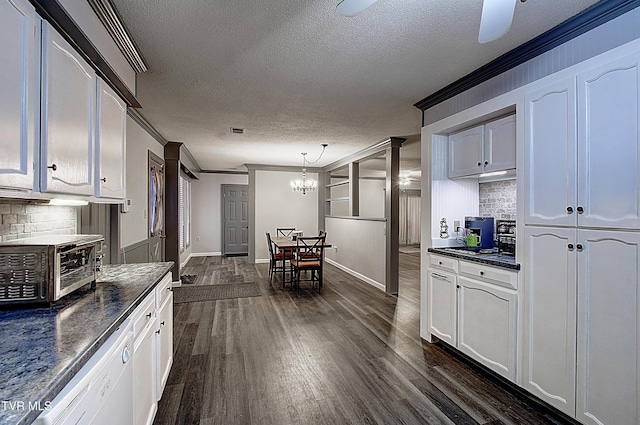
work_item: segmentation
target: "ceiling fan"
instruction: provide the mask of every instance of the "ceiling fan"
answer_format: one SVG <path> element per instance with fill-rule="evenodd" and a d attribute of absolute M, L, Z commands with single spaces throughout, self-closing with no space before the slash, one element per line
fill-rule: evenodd
<path fill-rule="evenodd" d="M 485 43 L 493 41 L 501 37 L 509 31 L 513 18 L 516 2 L 516 0 L 484 0 L 483 4 L 478 41 L 480 43 Z M 376 2 L 378 0 L 342 0 L 336 7 L 337 12 L 345 16 L 352 17 L 358 14 Z M 520 0 L 523 2 L 527 0 Z"/>

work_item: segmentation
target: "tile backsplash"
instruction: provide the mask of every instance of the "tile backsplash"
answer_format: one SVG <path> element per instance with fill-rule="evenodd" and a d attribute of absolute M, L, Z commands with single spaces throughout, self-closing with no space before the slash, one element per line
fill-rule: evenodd
<path fill-rule="evenodd" d="M 479 215 L 485 217 L 493 217 L 496 219 L 516 220 L 516 180 L 501 181 L 479 184 Z"/>
<path fill-rule="evenodd" d="M 0 241 L 5 241 L 43 235 L 64 235 L 77 233 L 77 207 L 59 206 L 54 206 L 42 204 L 7 203 L 0 203 Z"/>

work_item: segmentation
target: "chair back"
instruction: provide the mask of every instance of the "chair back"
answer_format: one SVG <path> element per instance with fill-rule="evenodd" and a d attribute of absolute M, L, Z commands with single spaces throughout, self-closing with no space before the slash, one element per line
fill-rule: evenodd
<path fill-rule="evenodd" d="M 297 247 L 296 256 L 298 260 L 302 262 L 307 261 L 323 261 L 325 238 L 324 236 L 320 237 L 301 237 L 297 238 Z"/>
<path fill-rule="evenodd" d="M 270 257 L 274 258 L 273 245 L 270 234 L 267 230 L 266 235 L 267 243 L 269 251 Z"/>
<path fill-rule="evenodd" d="M 320 229 L 319 234 L 318 236 L 321 237 L 325 237 L 326 239 L 326 233 L 327 235 L 326 231 L 322 230 L 321 231 Z"/>
<path fill-rule="evenodd" d="M 276 236 L 279 237 L 288 238 L 292 237 L 293 232 L 297 229 L 294 228 L 277 228 L 276 231 Z"/>

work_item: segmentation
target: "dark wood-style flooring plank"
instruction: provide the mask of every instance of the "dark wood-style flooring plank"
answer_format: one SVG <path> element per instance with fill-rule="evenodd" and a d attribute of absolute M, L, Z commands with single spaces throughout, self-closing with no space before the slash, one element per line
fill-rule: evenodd
<path fill-rule="evenodd" d="M 301 424 L 530 424 L 535 425 L 564 423 L 561 418 L 513 393 L 504 384 L 441 346 L 420 340 L 420 254 L 400 253 L 400 290 L 398 296 L 390 296 L 334 267 L 326 264 L 322 294 L 304 284 L 299 295 L 281 285 L 280 276 L 268 280 L 267 264 L 248 264 L 245 257 L 199 257 L 190 259 L 184 273 L 199 275 L 197 286 L 255 281 L 259 286 L 263 296 L 176 305 L 174 311 L 175 357 L 167 388 L 160 402 L 155 424 L 258 424 L 262 425 Z"/>

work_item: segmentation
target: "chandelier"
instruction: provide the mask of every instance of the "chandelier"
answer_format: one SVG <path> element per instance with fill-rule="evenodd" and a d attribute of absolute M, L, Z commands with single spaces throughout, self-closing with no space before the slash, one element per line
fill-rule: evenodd
<path fill-rule="evenodd" d="M 306 157 L 307 153 L 305 152 L 301 153 L 303 157 L 302 175 L 300 179 L 295 179 L 290 182 L 291 187 L 294 192 L 301 192 L 303 195 L 309 192 L 315 191 L 317 189 L 318 183 L 316 179 L 307 178 L 306 173 L 306 163 L 313 164 L 318 162 L 322 156 L 326 147 L 329 146 L 326 144 L 322 144 L 322 151 L 316 160 L 312 162 L 311 161 L 307 161 Z"/>

